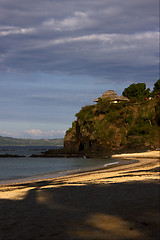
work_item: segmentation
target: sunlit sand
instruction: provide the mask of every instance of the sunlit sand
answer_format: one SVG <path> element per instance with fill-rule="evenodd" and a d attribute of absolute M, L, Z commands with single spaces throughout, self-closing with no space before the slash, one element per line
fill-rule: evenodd
<path fill-rule="evenodd" d="M 141 153 L 114 155 L 112 157 L 120 160 L 119 164 L 105 169 L 77 174 L 56 178 L 9 185 L 1 185 L 0 190 L 1 215 L 0 220 L 1 227 L 0 234 L 2 240 L 11 239 L 72 239 L 76 240 L 85 239 L 118 239 L 148 239 L 159 239 L 158 231 L 159 223 L 159 166 L 159 151 L 148 151 L 150 152 Z"/>

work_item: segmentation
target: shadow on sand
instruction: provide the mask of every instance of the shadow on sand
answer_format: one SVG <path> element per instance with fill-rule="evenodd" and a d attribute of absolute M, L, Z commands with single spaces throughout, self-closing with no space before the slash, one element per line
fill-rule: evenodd
<path fill-rule="evenodd" d="M 159 186 L 155 183 L 145 183 L 139 182 L 135 183 L 122 183 L 103 185 L 105 184 L 94 184 L 78 186 L 66 186 L 60 181 L 56 185 L 51 181 L 43 181 L 38 183 L 20 184 L 16 186 L 23 191 L 29 188 L 29 190 L 25 192 L 24 196 L 16 200 L 0 199 L 0 239 L 3 240 L 42 240 L 71 239 L 77 240 L 88 239 L 124 240 L 145 239 L 159 239 L 158 233 L 159 217 Z"/>

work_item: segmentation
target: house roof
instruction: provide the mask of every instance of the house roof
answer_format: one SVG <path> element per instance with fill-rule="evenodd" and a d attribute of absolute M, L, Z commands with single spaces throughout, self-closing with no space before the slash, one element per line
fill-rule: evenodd
<path fill-rule="evenodd" d="M 118 98 L 121 100 L 128 101 L 130 100 L 126 97 L 122 95 Z"/>
<path fill-rule="evenodd" d="M 130 100 L 126 97 L 124 96 L 123 95 L 119 97 L 116 92 L 112 90 L 107 90 L 109 91 L 104 92 L 101 97 L 98 98 L 94 100 L 94 102 L 98 102 L 100 98 L 101 99 L 108 98 L 109 100 L 114 101 L 128 101 Z"/>

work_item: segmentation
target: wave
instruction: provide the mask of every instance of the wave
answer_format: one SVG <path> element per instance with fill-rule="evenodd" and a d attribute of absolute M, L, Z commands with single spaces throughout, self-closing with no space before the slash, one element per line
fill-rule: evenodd
<path fill-rule="evenodd" d="M 111 165 L 118 164 L 120 162 L 118 161 L 116 162 L 108 163 L 103 166 L 106 167 Z"/>

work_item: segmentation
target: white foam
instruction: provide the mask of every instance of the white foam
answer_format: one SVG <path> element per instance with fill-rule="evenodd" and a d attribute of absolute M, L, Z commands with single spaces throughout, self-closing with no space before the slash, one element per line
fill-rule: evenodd
<path fill-rule="evenodd" d="M 120 162 L 118 161 L 116 162 L 108 163 L 103 166 L 106 167 L 111 165 L 118 164 Z"/>

